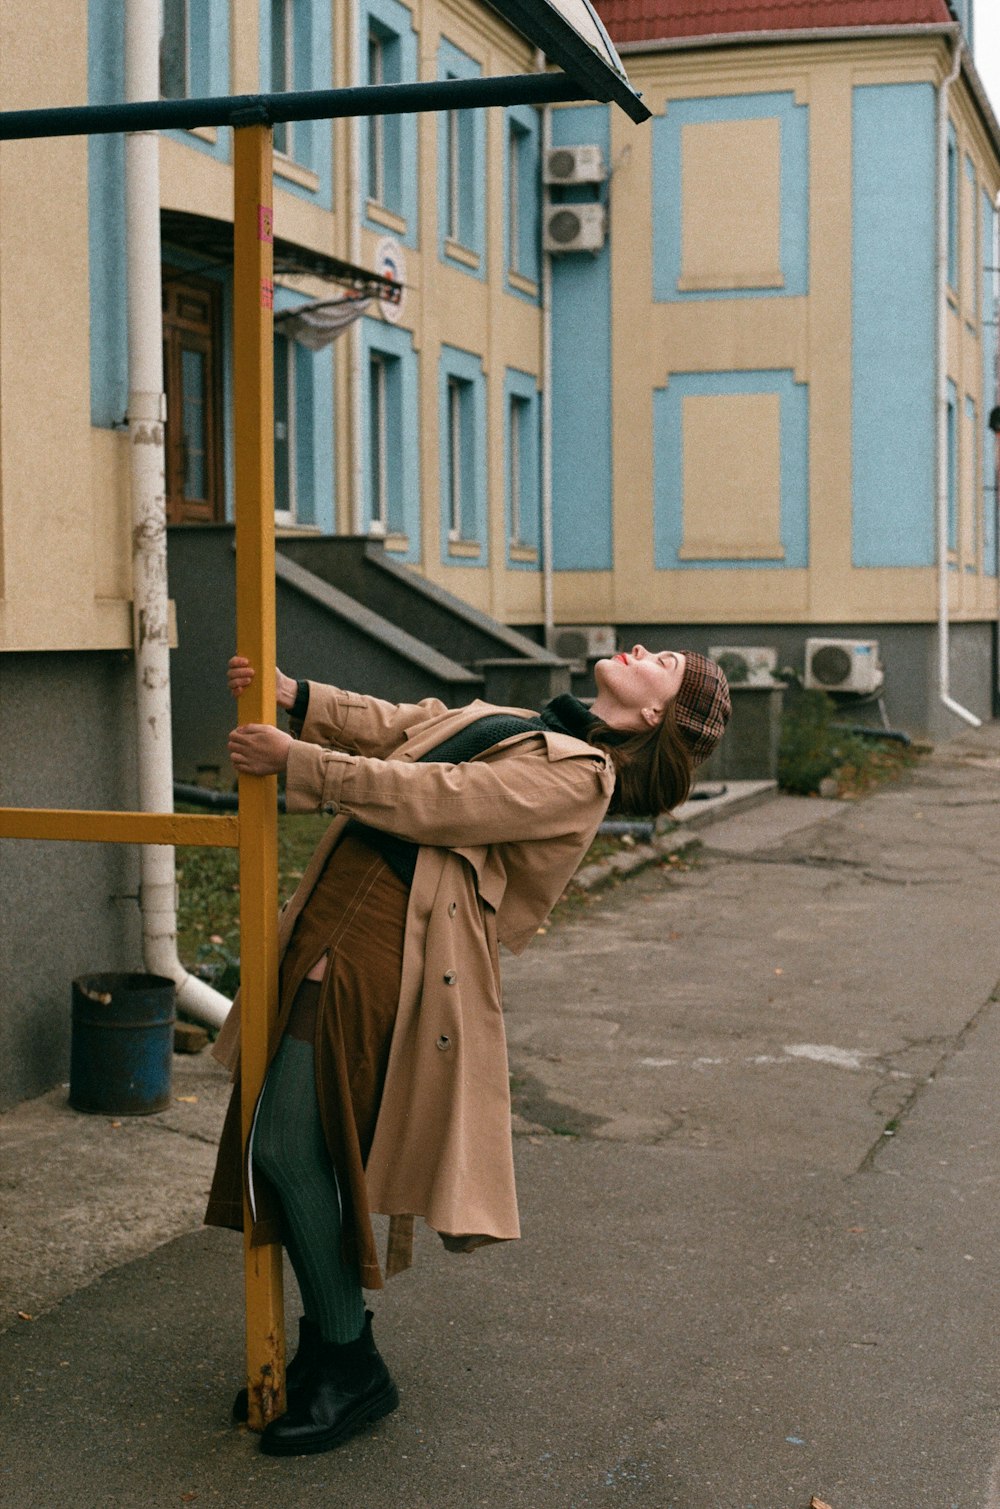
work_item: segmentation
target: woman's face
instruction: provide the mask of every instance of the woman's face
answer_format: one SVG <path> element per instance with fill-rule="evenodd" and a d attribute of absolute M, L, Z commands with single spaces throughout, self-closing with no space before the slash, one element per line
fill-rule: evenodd
<path fill-rule="evenodd" d="M 592 709 L 611 726 L 623 730 L 641 731 L 660 723 L 667 707 L 677 696 L 685 670 L 686 656 L 682 653 L 670 650 L 652 651 L 637 643 L 630 652 L 622 652 L 597 662 L 594 671 L 598 694 Z"/>

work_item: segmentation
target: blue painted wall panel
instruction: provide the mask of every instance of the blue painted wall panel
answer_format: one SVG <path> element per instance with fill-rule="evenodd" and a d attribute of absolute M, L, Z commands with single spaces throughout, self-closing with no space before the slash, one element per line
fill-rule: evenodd
<path fill-rule="evenodd" d="M 657 570 L 694 569 L 780 570 L 807 567 L 809 547 L 809 409 L 807 385 L 796 382 L 790 370 L 762 370 L 758 371 L 671 374 L 668 387 L 654 391 L 654 559 Z M 685 397 L 778 393 L 780 400 L 780 530 L 783 560 L 682 560 L 679 555 L 684 533 L 684 502 L 683 401 Z"/>
<path fill-rule="evenodd" d="M 809 107 L 796 105 L 793 94 L 782 92 L 672 100 L 666 114 L 653 119 L 653 231 L 654 241 L 653 298 L 659 301 L 676 301 L 800 296 L 808 292 L 809 250 Z M 700 290 L 679 290 L 682 236 L 681 135 L 684 125 L 710 122 L 773 119 L 780 122 L 780 257 L 784 284 L 783 288 Z"/>
<path fill-rule="evenodd" d="M 588 253 L 560 254 L 552 257 L 552 409 L 553 565 L 556 570 L 610 570 L 613 562 L 611 393 L 610 246 L 594 256 Z M 609 157 L 609 113 L 604 105 L 555 109 L 552 114 L 552 145 L 595 144 L 601 146 L 606 162 Z M 628 236 L 628 226 L 621 225 L 617 233 Z"/>
<path fill-rule="evenodd" d="M 930 566 L 935 561 L 935 249 L 936 243 L 935 92 L 929 84 L 857 86 L 853 97 L 852 410 L 853 563 L 860 567 Z"/>

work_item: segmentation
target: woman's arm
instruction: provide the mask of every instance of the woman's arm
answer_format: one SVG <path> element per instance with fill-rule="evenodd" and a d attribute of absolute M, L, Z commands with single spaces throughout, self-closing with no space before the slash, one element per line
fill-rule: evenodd
<path fill-rule="evenodd" d="M 276 669 L 276 700 L 279 706 L 293 714 L 293 734 L 304 742 L 366 756 L 385 757 L 401 745 L 409 729 L 448 710 L 445 703 L 431 697 L 416 704 L 395 704 L 378 698 L 345 691 L 331 685 L 315 682 L 299 682 Z M 255 672 L 246 657 L 233 656 L 228 663 L 227 679 L 232 695 L 238 698 L 252 682 Z"/>
<path fill-rule="evenodd" d="M 613 792 L 614 772 L 604 752 L 597 750 L 552 760 L 542 739 L 528 741 L 495 758 L 455 764 L 362 758 L 295 743 L 286 753 L 288 811 L 337 811 L 416 843 L 444 847 L 457 847 L 546 839 L 582 829 L 598 821 Z"/>

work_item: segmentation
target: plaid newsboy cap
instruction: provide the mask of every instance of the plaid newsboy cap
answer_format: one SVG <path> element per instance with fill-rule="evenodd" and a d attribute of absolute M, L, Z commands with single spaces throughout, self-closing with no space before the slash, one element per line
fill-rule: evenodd
<path fill-rule="evenodd" d="M 688 651 L 682 681 L 674 703 L 675 721 L 696 765 L 707 759 L 723 735 L 731 713 L 731 699 L 725 674 L 716 662 L 697 652 Z"/>

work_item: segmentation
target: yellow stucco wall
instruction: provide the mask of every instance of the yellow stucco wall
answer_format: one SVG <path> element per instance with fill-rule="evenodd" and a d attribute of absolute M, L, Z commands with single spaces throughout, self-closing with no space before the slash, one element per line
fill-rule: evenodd
<path fill-rule="evenodd" d="M 0 144 L 0 647 L 8 649 L 89 648 L 127 645 L 132 634 L 121 566 L 128 549 L 115 503 L 117 460 L 113 444 L 99 461 L 89 420 L 87 146 L 82 137 Z M 30 5 L 6 5 L 0 23 L 0 102 L 5 109 L 78 104 L 87 97 L 86 7 L 69 8 L 53 0 Z"/>

